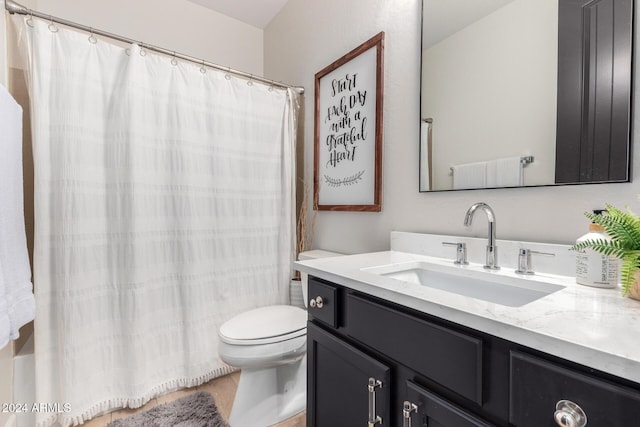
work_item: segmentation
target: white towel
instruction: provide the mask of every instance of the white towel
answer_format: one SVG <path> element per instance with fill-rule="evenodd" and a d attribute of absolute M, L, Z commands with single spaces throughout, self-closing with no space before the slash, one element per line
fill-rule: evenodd
<path fill-rule="evenodd" d="M 503 187 L 518 187 L 523 185 L 523 164 L 520 157 L 513 157 L 487 161 L 487 175 L 486 184 L 488 188 Z"/>
<path fill-rule="evenodd" d="M 419 190 L 424 191 L 431 190 L 430 173 L 431 165 L 429 155 L 429 134 L 431 131 L 431 123 L 421 121 L 421 130 L 420 153 L 420 163 L 419 180 L 420 178 Z"/>
<path fill-rule="evenodd" d="M 472 163 L 456 165 L 452 166 L 453 174 L 453 189 L 465 189 L 486 188 L 486 176 L 487 162 L 479 162 L 475 163 Z"/>
<path fill-rule="evenodd" d="M 4 347 L 10 340 L 18 337 L 20 327 L 34 319 L 35 313 L 35 300 L 32 292 L 31 275 L 27 250 L 23 208 L 22 147 L 22 109 L 11 96 L 4 86 L 0 85 L 0 348 Z"/>

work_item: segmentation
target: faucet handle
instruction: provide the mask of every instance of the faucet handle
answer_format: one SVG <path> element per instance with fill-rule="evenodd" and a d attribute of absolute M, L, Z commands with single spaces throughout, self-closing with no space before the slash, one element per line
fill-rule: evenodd
<path fill-rule="evenodd" d="M 530 249 L 524 248 L 520 248 L 518 256 L 518 267 L 514 272 L 518 274 L 531 275 L 535 274 L 532 265 L 532 254 L 546 256 L 555 256 L 555 254 L 551 253 L 536 251 Z"/>
<path fill-rule="evenodd" d="M 467 250 L 466 243 L 462 242 L 442 242 L 443 245 L 456 246 L 456 259 L 453 264 L 462 265 L 468 265 L 469 263 L 467 257 Z"/>

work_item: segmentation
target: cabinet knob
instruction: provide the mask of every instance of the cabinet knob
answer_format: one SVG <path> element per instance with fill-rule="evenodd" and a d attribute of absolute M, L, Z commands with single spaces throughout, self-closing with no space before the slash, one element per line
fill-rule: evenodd
<path fill-rule="evenodd" d="M 568 400 L 560 400 L 556 405 L 556 410 L 554 414 L 554 418 L 558 426 L 565 427 L 584 427 L 587 423 L 587 419 L 586 415 L 580 406 L 573 402 Z"/>
<path fill-rule="evenodd" d="M 320 309 L 323 308 L 324 304 L 323 298 L 321 296 L 317 296 L 315 299 L 311 299 L 309 302 L 309 306 L 312 308 L 316 308 Z"/>

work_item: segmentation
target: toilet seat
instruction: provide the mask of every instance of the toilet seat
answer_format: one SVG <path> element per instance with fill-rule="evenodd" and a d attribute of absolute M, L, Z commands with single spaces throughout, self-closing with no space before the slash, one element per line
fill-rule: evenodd
<path fill-rule="evenodd" d="M 221 341 L 227 344 L 248 346 L 277 343 L 301 337 L 306 335 L 307 312 L 301 308 L 285 305 L 278 305 L 259 308 L 242 313 L 225 322 L 219 329 L 219 336 Z"/>
<path fill-rule="evenodd" d="M 244 370 L 254 370 L 291 364 L 303 358 L 306 353 L 306 336 L 301 336 L 296 338 L 269 344 L 263 344 L 254 346 L 248 345 L 236 345 L 223 342 L 219 343 L 218 350 L 221 360 L 231 366 L 239 367 Z"/>

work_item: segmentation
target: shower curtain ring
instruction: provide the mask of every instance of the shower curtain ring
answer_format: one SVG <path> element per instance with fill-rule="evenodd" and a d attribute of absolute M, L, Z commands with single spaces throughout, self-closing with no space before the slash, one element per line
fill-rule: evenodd
<path fill-rule="evenodd" d="M 203 74 L 205 74 L 207 71 L 205 67 L 205 62 L 203 58 L 202 63 L 202 64 L 200 68 L 200 72 Z"/>
<path fill-rule="evenodd" d="M 140 48 L 139 55 L 143 57 L 147 55 L 147 52 L 145 48 L 144 47 L 144 43 L 140 42 Z"/>
<path fill-rule="evenodd" d="M 48 28 L 52 33 L 56 33 L 58 32 L 58 28 L 55 25 L 53 21 L 53 17 L 51 15 L 50 17 L 50 25 L 49 23 Z"/>
<path fill-rule="evenodd" d="M 249 86 L 252 86 L 253 84 L 253 76 L 254 75 L 250 74 L 250 78 L 247 82 L 248 87 Z"/>
<path fill-rule="evenodd" d="M 176 59 L 176 54 L 174 50 L 173 52 L 173 56 L 171 60 L 171 64 L 175 66 L 179 65 L 178 64 L 178 61 Z"/>
<path fill-rule="evenodd" d="M 90 36 L 88 37 L 88 41 L 93 44 L 95 44 L 97 43 L 97 39 L 94 35 L 93 30 L 94 29 L 90 28 Z"/>
<path fill-rule="evenodd" d="M 274 88 L 274 84 L 275 84 L 274 80 L 271 80 L 271 84 L 268 89 L 269 92 L 273 92 Z"/>
<path fill-rule="evenodd" d="M 227 80 L 231 80 L 230 70 L 230 66 L 229 68 L 228 66 L 227 73 L 225 73 L 225 79 Z"/>
<path fill-rule="evenodd" d="M 27 18 L 26 23 L 29 27 L 33 28 L 34 26 L 33 17 L 33 13 L 31 9 L 29 9 L 29 17 Z"/>

